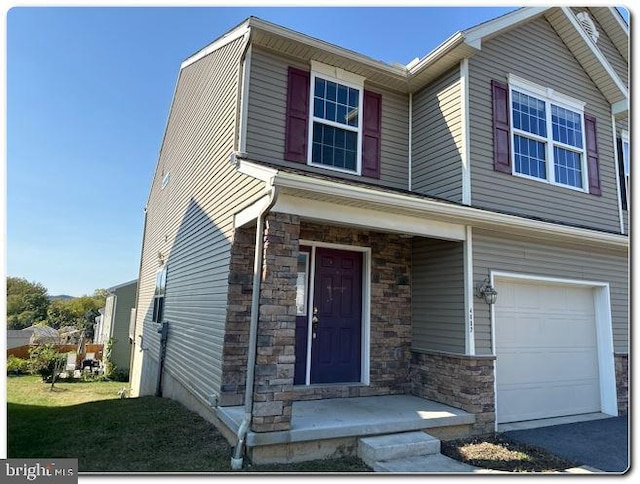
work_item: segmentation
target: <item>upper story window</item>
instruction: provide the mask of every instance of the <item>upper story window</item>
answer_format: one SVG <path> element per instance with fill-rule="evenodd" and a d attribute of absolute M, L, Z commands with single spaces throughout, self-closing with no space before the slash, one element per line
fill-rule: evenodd
<path fill-rule="evenodd" d="M 311 98 L 312 108 L 311 112 L 309 141 L 310 151 L 308 158 L 311 165 L 319 165 L 337 170 L 360 174 L 360 169 L 362 129 L 359 114 L 362 110 L 362 98 L 363 78 L 345 73 L 316 63 L 312 63 L 311 82 Z M 342 79 L 330 76 L 330 72 L 337 73 Z"/>
<path fill-rule="evenodd" d="M 284 159 L 326 169 L 373 178 L 380 178 L 381 167 L 382 95 L 364 88 L 365 78 L 337 67 L 311 61 L 311 72 L 289 66 L 288 73 Z"/>
<path fill-rule="evenodd" d="M 513 173 L 522 176 L 536 179 L 586 192 L 588 186 L 584 131 L 584 103 L 572 99 L 513 76 L 509 76 L 509 83 L 511 104 L 510 109 L 512 121 Z"/>

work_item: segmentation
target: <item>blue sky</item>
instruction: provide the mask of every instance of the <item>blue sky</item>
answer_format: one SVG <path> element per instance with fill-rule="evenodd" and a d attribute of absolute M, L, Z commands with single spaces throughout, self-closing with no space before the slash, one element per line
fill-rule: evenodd
<path fill-rule="evenodd" d="M 189 8 L 152 7 L 68 8 L 15 7 L 6 13 L 7 43 L 7 112 L 6 205 L 7 227 L 6 274 L 44 283 L 51 293 L 77 296 L 137 278 L 144 209 L 160 146 L 181 61 L 251 15 L 265 19 L 389 63 L 405 63 L 423 56 L 454 33 L 514 9 L 507 6 L 438 8 L 434 7 L 270 8 L 229 7 Z"/>

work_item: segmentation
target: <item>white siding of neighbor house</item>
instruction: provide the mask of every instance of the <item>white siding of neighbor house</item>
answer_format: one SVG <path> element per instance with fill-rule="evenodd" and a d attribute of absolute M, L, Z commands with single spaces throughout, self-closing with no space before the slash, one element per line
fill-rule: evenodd
<path fill-rule="evenodd" d="M 136 343 L 139 349 L 139 335 L 142 331 L 146 366 L 134 373 L 144 375 L 140 393 L 150 393 L 155 390 L 159 347 L 158 325 L 152 323 L 154 289 L 159 252 L 167 259 L 167 276 L 164 320 L 170 322 L 164 371 L 189 392 L 201 402 L 209 402 L 219 391 L 221 376 L 221 363 L 226 315 L 230 244 L 233 232 L 233 214 L 255 200 L 261 187 L 259 182 L 238 173 L 228 160 L 234 146 L 243 39 L 238 39 L 182 69 L 177 85 L 148 203 L 137 304 Z M 170 177 L 169 183 L 162 189 L 162 180 L 167 173 Z"/>
<path fill-rule="evenodd" d="M 508 234 L 475 229 L 473 233 L 473 251 L 474 281 L 478 283 L 488 276 L 490 271 L 505 271 L 539 276 L 609 283 L 610 289 L 614 351 L 624 353 L 628 352 L 629 340 L 629 281 L 628 252 L 590 248 L 583 246 L 551 244 L 542 240 L 537 241 L 512 236 Z M 476 346 L 477 354 L 491 354 L 491 326 L 489 306 L 477 298 L 474 305 Z"/>
<path fill-rule="evenodd" d="M 369 89 L 382 95 L 381 154 L 380 179 L 376 179 L 346 174 L 330 170 L 284 160 L 288 67 L 292 66 L 304 70 L 310 70 L 310 65 L 293 60 L 255 47 L 252 51 L 251 72 L 247 129 L 247 154 L 249 158 L 276 164 L 358 181 L 402 189 L 408 189 L 408 128 L 409 106 L 408 95 L 399 93 L 365 82 L 365 89 Z"/>
<path fill-rule="evenodd" d="M 611 134 L 611 107 L 545 18 L 538 18 L 493 39 L 483 42 L 482 51 L 469 60 L 470 122 L 470 143 L 471 199 L 474 206 L 548 219 L 556 222 L 575 224 L 608 231 L 620 232 L 617 186 L 613 140 Z M 586 102 L 585 112 L 597 117 L 597 138 L 601 179 L 602 197 L 543 182 L 496 172 L 493 168 L 493 144 L 491 79 L 506 83 L 510 73 L 561 93 Z"/>

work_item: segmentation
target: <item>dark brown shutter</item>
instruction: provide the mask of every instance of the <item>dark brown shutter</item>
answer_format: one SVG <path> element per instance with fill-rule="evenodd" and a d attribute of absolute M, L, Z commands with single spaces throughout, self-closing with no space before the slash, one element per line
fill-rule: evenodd
<path fill-rule="evenodd" d="M 491 81 L 493 106 L 494 166 L 494 170 L 497 171 L 512 174 L 511 164 L 509 112 L 508 89 L 507 85 L 494 80 Z"/>
<path fill-rule="evenodd" d="M 601 195 L 601 188 L 599 166 L 597 141 L 596 130 L 596 117 L 584 113 L 585 125 L 585 133 L 587 157 L 588 180 L 589 186 L 589 193 L 599 196 Z"/>
<path fill-rule="evenodd" d="M 362 175 L 367 177 L 376 178 L 380 178 L 380 156 L 381 134 L 381 121 L 382 111 L 380 94 L 365 90 L 363 101 L 363 135 L 362 158 Z"/>
<path fill-rule="evenodd" d="M 309 97 L 310 88 L 309 84 L 310 80 L 310 73 L 289 66 L 288 75 L 288 84 L 285 141 L 285 148 L 284 159 L 291 161 L 306 163 L 307 159 L 308 133 Z"/>
<path fill-rule="evenodd" d="M 617 138 L 618 169 L 619 175 L 620 193 L 622 208 L 624 210 L 628 210 L 627 201 L 627 191 L 625 171 L 624 161 L 623 142 L 621 138 Z"/>

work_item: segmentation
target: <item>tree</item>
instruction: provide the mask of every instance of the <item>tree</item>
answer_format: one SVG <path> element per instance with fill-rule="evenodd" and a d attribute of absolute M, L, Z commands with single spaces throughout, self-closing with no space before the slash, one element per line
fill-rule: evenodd
<path fill-rule="evenodd" d="M 12 277 L 7 277 L 7 325 L 8 329 L 22 329 L 46 320 L 49 301 L 46 288 L 42 284 L 35 282 L 30 282 L 24 278 Z"/>
<path fill-rule="evenodd" d="M 47 313 L 47 322 L 49 326 L 58 329 L 65 326 L 78 326 L 78 316 L 70 307 L 68 303 L 69 300 L 55 300 L 50 303 Z"/>

